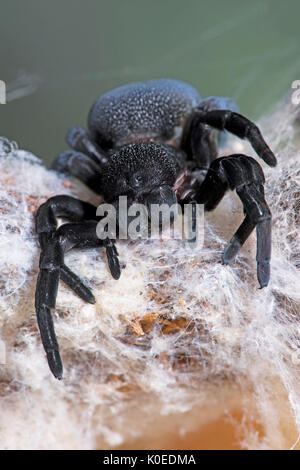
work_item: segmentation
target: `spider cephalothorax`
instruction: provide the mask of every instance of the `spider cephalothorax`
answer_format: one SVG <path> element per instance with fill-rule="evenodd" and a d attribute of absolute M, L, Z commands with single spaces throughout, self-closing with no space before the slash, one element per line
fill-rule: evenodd
<path fill-rule="evenodd" d="M 109 162 L 104 169 L 101 180 L 101 191 L 105 201 L 110 202 L 115 200 L 121 195 L 126 195 L 133 201 L 146 202 L 148 196 L 153 195 L 161 190 L 172 188 L 180 169 L 180 163 L 183 166 L 184 159 L 180 162 L 175 159 L 176 150 L 168 146 L 152 142 L 143 142 L 136 144 L 129 144 L 121 148 L 111 155 Z M 170 197 L 173 203 L 177 202 L 174 192 L 170 192 Z"/>
<path fill-rule="evenodd" d="M 223 256 L 224 263 L 230 263 L 255 227 L 257 231 L 257 276 L 260 287 L 268 285 L 270 274 L 271 236 L 271 214 L 264 197 L 264 175 L 258 162 L 250 156 L 238 154 L 218 158 L 216 132 L 226 130 L 242 138 L 247 138 L 259 156 L 270 166 L 276 166 L 276 159 L 255 124 L 236 112 L 236 104 L 229 99 L 212 97 L 202 100 L 194 88 L 182 82 L 162 79 L 126 85 L 103 95 L 94 103 L 88 118 L 88 132 L 80 128 L 72 128 L 67 135 L 67 141 L 73 150 L 63 152 L 54 160 L 53 169 L 77 177 L 91 189 L 102 196 L 106 203 L 116 204 L 120 196 L 127 196 L 129 204 L 137 202 L 149 207 L 153 204 L 203 204 L 206 210 L 214 209 L 228 189 L 235 189 L 243 204 L 245 215 L 244 220 L 233 236 Z M 96 230 L 99 219 L 94 206 L 70 196 L 60 195 L 51 198 L 39 208 L 36 217 L 36 229 L 41 247 L 40 270 L 37 283 L 36 296 L 37 317 L 43 343 L 51 370 L 55 377 L 62 378 L 62 365 L 50 310 L 55 306 L 58 285 L 60 278 L 84 300 L 91 303 L 95 301 L 93 294 L 64 263 L 64 253 L 72 248 L 105 247 L 110 271 L 116 280 L 121 275 L 115 239 L 102 239 Z M 58 216 L 71 221 L 57 228 Z"/>

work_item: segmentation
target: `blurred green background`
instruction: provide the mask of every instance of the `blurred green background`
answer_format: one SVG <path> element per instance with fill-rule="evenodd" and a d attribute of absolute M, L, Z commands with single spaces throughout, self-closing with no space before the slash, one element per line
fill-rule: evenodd
<path fill-rule="evenodd" d="M 50 162 L 55 155 L 66 148 L 64 138 L 67 130 L 73 125 L 85 126 L 87 113 L 94 100 L 102 93 L 127 82 L 164 77 L 178 78 L 194 85 L 203 97 L 214 95 L 232 96 L 238 102 L 241 112 L 254 120 L 268 111 L 290 88 L 292 81 L 300 78 L 300 0 L 254 0 L 250 1 L 226 0 L 201 1 L 197 0 L 84 0 L 51 0 L 2 0 L 0 23 L 0 79 L 7 83 L 9 103 L 0 106 L 0 134 L 17 141 L 22 148 L 28 149 Z"/>

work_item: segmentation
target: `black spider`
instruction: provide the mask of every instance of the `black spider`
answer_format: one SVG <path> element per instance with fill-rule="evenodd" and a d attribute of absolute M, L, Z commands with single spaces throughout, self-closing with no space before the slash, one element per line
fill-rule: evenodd
<path fill-rule="evenodd" d="M 226 130 L 242 138 L 247 138 L 259 156 L 270 166 L 276 166 L 276 159 L 255 124 L 236 112 L 236 105 L 230 99 L 211 97 L 203 100 L 192 86 L 176 80 L 162 79 L 126 85 L 104 94 L 94 104 L 88 116 L 88 132 L 80 128 L 72 128 L 67 135 L 67 141 L 73 150 L 63 152 L 54 160 L 53 169 L 77 177 L 96 193 L 101 194 L 106 202 L 115 203 L 120 195 L 126 195 L 130 201 L 143 202 L 147 205 L 154 203 L 204 203 L 206 211 L 214 209 L 228 189 L 235 189 L 243 204 L 245 215 L 244 220 L 233 236 L 224 254 L 223 262 L 230 263 L 255 227 L 257 231 L 257 276 L 261 288 L 268 284 L 270 272 L 269 264 L 271 249 L 271 214 L 264 197 L 264 177 L 262 169 L 255 159 L 245 155 L 238 154 L 217 158 L 216 129 L 220 131 Z M 95 303 L 94 295 L 64 263 L 64 253 L 72 248 L 105 247 L 112 276 L 117 280 L 120 275 L 118 256 L 113 240 L 100 240 L 96 233 L 96 226 L 99 220 L 94 206 L 67 195 L 59 195 L 51 198 L 38 208 L 36 219 L 36 229 L 41 247 L 40 268 L 36 291 L 36 312 L 42 340 L 50 368 L 56 378 L 61 379 L 63 368 L 50 310 L 55 307 L 59 278 L 72 288 L 84 301 Z M 72 222 L 57 227 L 57 217 L 62 217 Z"/>

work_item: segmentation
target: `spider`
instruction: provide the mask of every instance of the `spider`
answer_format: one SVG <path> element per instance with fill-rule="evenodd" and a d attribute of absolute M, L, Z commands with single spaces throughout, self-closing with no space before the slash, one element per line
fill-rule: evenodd
<path fill-rule="evenodd" d="M 234 102 L 228 98 L 214 97 L 203 99 L 193 87 L 183 82 L 171 79 L 158 79 L 121 86 L 99 97 L 93 105 L 88 115 L 88 131 L 74 126 L 67 134 L 66 140 L 72 149 L 59 154 L 53 162 L 53 170 L 76 177 L 106 201 L 115 204 L 120 195 L 126 195 L 131 202 L 138 201 L 147 204 L 200 203 L 208 211 L 213 210 L 221 200 L 228 189 L 236 191 L 243 205 L 245 218 L 233 236 L 223 255 L 223 262 L 228 263 L 234 258 L 255 227 L 257 232 L 257 278 L 261 288 L 267 286 L 270 275 L 271 233 L 271 214 L 264 196 L 264 173 L 255 158 L 240 154 L 218 157 L 218 139 L 227 131 L 248 140 L 258 155 L 270 166 L 276 166 L 276 158 L 264 140 L 257 126 L 239 113 Z M 50 370 L 57 379 L 62 379 L 63 368 L 50 310 L 55 308 L 58 285 L 60 279 L 86 302 L 94 303 L 95 299 L 91 291 L 64 263 L 64 253 L 73 248 L 105 247 L 111 275 L 117 280 L 120 276 L 120 268 L 115 241 L 98 239 L 96 228 L 99 218 L 93 205 L 67 195 L 58 195 L 49 199 L 39 207 L 36 216 L 36 228 L 41 250 L 35 300 L 37 319 Z M 70 221 L 58 227 L 58 216 Z"/>

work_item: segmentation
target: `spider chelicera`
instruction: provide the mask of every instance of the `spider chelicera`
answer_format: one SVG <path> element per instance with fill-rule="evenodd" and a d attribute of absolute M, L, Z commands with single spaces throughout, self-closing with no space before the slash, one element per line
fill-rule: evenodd
<path fill-rule="evenodd" d="M 237 112 L 236 104 L 228 98 L 212 97 L 202 99 L 193 87 L 180 81 L 169 79 L 160 79 L 126 85 L 113 90 L 99 97 L 92 107 L 88 119 L 88 132 L 78 127 L 72 128 L 67 135 L 67 141 L 72 149 L 59 154 L 52 165 L 55 170 L 78 178 L 107 202 L 115 204 L 119 196 L 126 195 L 129 201 L 149 204 L 200 203 L 209 211 L 215 208 L 228 189 L 235 189 L 243 205 L 245 218 L 233 236 L 223 255 L 223 263 L 230 263 L 255 227 L 257 232 L 257 278 L 261 287 L 267 286 L 270 275 L 271 233 L 271 214 L 264 196 L 264 177 L 262 169 L 256 160 L 243 154 L 235 154 L 218 158 L 216 131 L 228 131 L 239 137 L 248 139 L 258 155 L 270 166 L 276 166 L 276 158 L 264 140 L 256 125 Z M 58 380 L 62 378 L 63 368 L 50 309 L 55 308 L 58 285 L 60 278 L 84 300 L 91 303 L 96 302 L 92 293 L 83 283 L 64 263 L 64 253 L 72 248 L 105 247 L 111 275 L 117 280 L 120 275 L 118 253 L 113 240 L 98 239 L 96 228 L 99 218 L 93 205 L 67 195 L 58 195 L 47 200 L 38 210 L 36 216 L 36 229 L 41 247 L 40 266 L 36 290 L 36 306 L 37 318 L 43 344 L 51 371 Z M 58 216 L 69 221 L 58 228 Z"/>

